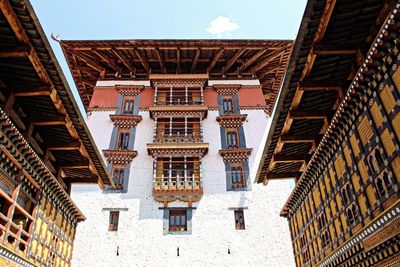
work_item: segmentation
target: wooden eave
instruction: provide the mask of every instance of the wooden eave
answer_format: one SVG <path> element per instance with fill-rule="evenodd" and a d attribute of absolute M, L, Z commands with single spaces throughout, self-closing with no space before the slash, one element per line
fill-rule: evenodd
<path fill-rule="evenodd" d="M 385 11 L 385 18 L 380 25 L 381 29 L 375 33 L 376 37 L 370 45 L 370 49 L 366 53 L 366 58 L 361 62 L 361 66 L 355 74 L 344 96 L 326 130 L 314 153 L 306 166 L 281 212 L 281 216 L 286 217 L 300 206 L 301 201 L 305 198 L 313 185 L 321 175 L 324 170 L 325 163 L 335 154 L 345 135 L 347 130 L 354 121 L 357 113 L 361 111 L 362 105 L 359 103 L 365 101 L 367 94 L 370 94 L 369 87 L 374 83 L 378 83 L 373 79 L 382 79 L 375 76 L 382 68 L 386 68 L 384 61 L 374 60 L 383 56 L 378 54 L 382 51 L 389 55 L 395 41 L 393 36 L 398 36 L 398 29 L 391 29 L 391 24 L 400 23 L 400 4 L 390 7 L 388 11 Z M 386 38 L 383 42 L 381 38 Z"/>
<path fill-rule="evenodd" d="M 157 79 L 160 74 L 174 75 L 194 74 L 200 76 L 199 81 L 205 77 L 212 79 L 260 79 L 269 112 L 271 112 L 276 95 L 280 87 L 293 42 L 289 40 L 114 40 L 88 41 L 62 40 L 60 43 L 85 107 L 88 110 L 94 87 L 97 80 L 118 79 L 140 79 L 144 80 Z"/>
<path fill-rule="evenodd" d="M 275 111 L 259 168 L 256 177 L 256 182 L 267 184 L 270 177 L 283 179 L 288 178 L 299 178 L 298 173 L 302 173 L 305 169 L 309 160 L 317 148 L 322 136 L 327 130 L 334 114 L 343 100 L 347 90 L 358 69 L 364 61 L 367 51 L 389 12 L 396 2 L 375 0 L 354 1 L 351 5 L 347 1 L 331 0 L 322 2 L 315 0 L 309 0 L 306 7 L 297 38 L 295 42 L 280 96 L 276 104 Z M 277 162 L 275 159 L 284 157 L 291 160 Z"/>
<path fill-rule="evenodd" d="M 71 181 L 80 180 L 90 183 L 97 183 L 101 186 L 112 183 L 107 173 L 105 165 L 86 125 L 60 67 L 29 1 L 25 0 L 7 1 L 0 1 L 0 37 L 2 41 L 0 45 L 0 104 L 6 114 L 29 142 L 32 147 L 45 163 L 54 175 L 61 176 L 67 186 Z M 86 168 L 74 169 L 68 167 L 80 162 L 87 162 Z M 65 150 L 62 149 L 65 143 Z"/>

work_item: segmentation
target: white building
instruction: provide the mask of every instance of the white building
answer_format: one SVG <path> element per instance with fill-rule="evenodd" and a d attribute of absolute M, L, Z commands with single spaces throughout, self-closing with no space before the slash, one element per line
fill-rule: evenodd
<path fill-rule="evenodd" d="M 99 149 L 103 151 L 104 157 L 114 181 L 114 186 L 100 191 L 97 186 L 81 184 L 72 186 L 71 196 L 87 217 L 86 221 L 78 225 L 72 261 L 72 266 L 246 266 L 294 266 L 289 232 L 285 220 L 279 217 L 280 209 L 290 193 L 289 181 L 276 181 L 266 188 L 253 182 L 269 121 L 262 85 L 258 79 L 246 77 L 239 79 L 210 79 L 208 74 L 193 74 L 179 75 L 159 74 L 149 75 L 147 79 L 98 79 L 88 105 L 87 123 Z"/>

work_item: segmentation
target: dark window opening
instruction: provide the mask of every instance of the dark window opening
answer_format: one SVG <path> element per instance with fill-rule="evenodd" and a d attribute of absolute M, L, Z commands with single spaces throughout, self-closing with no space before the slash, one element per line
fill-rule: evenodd
<path fill-rule="evenodd" d="M 233 99 L 231 98 L 224 98 L 223 101 L 223 112 L 226 113 L 234 113 L 234 108 Z"/>
<path fill-rule="evenodd" d="M 245 228 L 244 214 L 242 209 L 238 210 L 236 210 L 234 211 L 235 223 L 235 229 L 238 230 L 244 230 Z"/>
<path fill-rule="evenodd" d="M 245 183 L 244 182 L 243 172 L 242 167 L 232 167 L 231 169 L 231 173 L 232 185 L 234 188 L 243 187 L 244 187 Z"/>
<path fill-rule="evenodd" d="M 175 209 L 177 210 L 171 209 L 169 212 L 169 231 L 172 232 L 183 231 L 187 231 L 187 213 L 186 209 Z"/>
<path fill-rule="evenodd" d="M 124 176 L 124 169 L 121 168 L 117 168 L 113 170 L 113 180 L 116 189 L 121 189 L 123 188 Z"/>
<path fill-rule="evenodd" d="M 230 147 L 238 147 L 238 139 L 237 132 L 235 131 L 228 131 L 227 134 L 227 146 Z"/>
<path fill-rule="evenodd" d="M 318 217 L 317 221 L 318 223 L 319 230 L 323 230 L 321 229 L 324 228 L 327 223 L 327 221 L 324 213 L 320 213 L 322 214 Z"/>
<path fill-rule="evenodd" d="M 388 192 L 389 191 L 390 191 L 393 185 L 390 180 L 388 173 L 384 172 L 383 175 L 383 181 L 385 186 Z"/>
<path fill-rule="evenodd" d="M 126 114 L 133 114 L 134 108 L 134 100 L 130 99 L 129 100 L 125 100 L 124 103 L 123 113 Z"/>
<path fill-rule="evenodd" d="M 377 194 L 378 192 L 379 198 L 381 198 L 385 195 L 386 191 L 385 186 L 382 179 L 379 176 L 376 180 Z"/>
<path fill-rule="evenodd" d="M 118 231 L 119 212 L 120 211 L 110 211 L 109 222 L 109 231 Z"/>
<path fill-rule="evenodd" d="M 117 146 L 117 149 L 128 149 L 129 143 L 129 133 L 125 132 L 121 132 L 119 135 Z"/>
<path fill-rule="evenodd" d="M 322 247 L 325 248 L 330 244 L 330 238 L 329 233 L 326 229 L 321 235 L 322 243 Z"/>

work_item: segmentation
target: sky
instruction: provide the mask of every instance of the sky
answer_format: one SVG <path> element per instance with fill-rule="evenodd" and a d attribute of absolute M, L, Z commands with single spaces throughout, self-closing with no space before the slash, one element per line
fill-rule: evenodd
<path fill-rule="evenodd" d="M 72 90 L 83 114 L 83 108 L 69 69 L 58 43 L 54 41 L 50 37 L 52 33 L 58 35 L 61 40 L 142 39 L 295 39 L 298 31 L 305 6 L 307 0 L 245 0 L 153 0 L 35 0 L 31 0 L 32 5 L 47 36 Z"/>

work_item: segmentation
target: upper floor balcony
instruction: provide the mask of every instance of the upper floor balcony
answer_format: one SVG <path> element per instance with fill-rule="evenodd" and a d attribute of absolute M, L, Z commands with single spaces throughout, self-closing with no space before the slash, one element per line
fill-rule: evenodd
<path fill-rule="evenodd" d="M 199 143 L 203 142 L 202 138 L 201 127 L 201 122 L 200 118 L 160 118 L 156 120 L 155 124 L 155 128 L 154 143 Z"/>
<path fill-rule="evenodd" d="M 187 87 L 189 86 L 181 87 L 174 87 L 157 87 L 155 91 L 154 104 L 156 106 L 191 106 L 202 105 L 204 104 L 203 89 L 202 87 Z"/>

